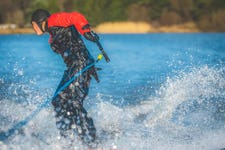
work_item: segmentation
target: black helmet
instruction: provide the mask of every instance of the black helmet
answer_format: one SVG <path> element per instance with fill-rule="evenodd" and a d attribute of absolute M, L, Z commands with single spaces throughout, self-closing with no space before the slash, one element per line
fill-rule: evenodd
<path fill-rule="evenodd" d="M 34 11 L 32 15 L 31 22 L 33 21 L 37 23 L 40 29 L 43 31 L 42 26 L 41 28 L 41 23 L 47 19 L 50 15 L 50 13 L 46 10 L 42 9 L 38 9 Z"/>

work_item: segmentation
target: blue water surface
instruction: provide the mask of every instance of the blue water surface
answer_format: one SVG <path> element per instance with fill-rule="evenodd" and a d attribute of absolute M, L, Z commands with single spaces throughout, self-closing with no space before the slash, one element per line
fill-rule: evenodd
<path fill-rule="evenodd" d="M 103 58 L 96 66 L 103 69 L 99 71 L 100 83 L 92 80 L 88 97 L 84 105 L 93 117 L 99 130 L 119 133 L 111 139 L 104 142 L 102 147 L 106 147 L 113 143 L 117 145 L 119 149 L 152 149 L 163 149 L 167 148 L 180 149 L 217 149 L 225 147 L 225 143 L 223 138 L 225 138 L 225 44 L 225 33 L 153 33 L 149 34 L 100 34 L 101 43 L 112 61 L 108 64 Z M 46 99 L 52 96 L 61 78 L 66 67 L 61 57 L 52 51 L 48 42 L 49 35 L 37 36 L 32 34 L 22 35 L 0 35 L 0 88 L 1 130 L 5 130 L 14 123 L 22 119 L 31 112 Z M 13 144 L 24 149 L 28 149 L 34 140 L 27 141 L 31 144 L 25 145 L 21 144 L 23 136 L 13 142 L 2 146 L 9 148 L 13 148 Z M 96 58 L 100 52 L 97 47 L 96 44 L 85 40 L 87 46 L 92 55 Z M 34 149 L 55 149 L 38 139 L 39 147 L 34 147 Z M 43 127 L 36 131 L 55 143 L 54 137 L 43 133 Z M 51 121 L 54 129 L 54 118 L 51 112 L 47 112 Z M 27 114 L 18 118 L 12 114 L 20 114 L 26 113 Z M 36 122 L 46 125 L 48 124 L 36 118 Z M 28 130 L 26 135 L 32 135 L 33 131 Z M 11 114 L 11 109 L 10 105 L 16 106 Z M 61 144 L 57 146 L 63 148 L 65 144 Z M 132 143 L 126 148 L 127 142 Z M 210 147 L 203 147 L 208 144 Z M 101 119 L 105 119 L 104 124 Z"/>

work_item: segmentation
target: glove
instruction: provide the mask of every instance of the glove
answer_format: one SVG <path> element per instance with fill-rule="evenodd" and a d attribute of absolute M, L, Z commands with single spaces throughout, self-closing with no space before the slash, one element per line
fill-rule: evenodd
<path fill-rule="evenodd" d="M 91 31 L 90 32 L 86 32 L 84 33 L 84 37 L 88 40 L 93 41 L 91 42 L 95 42 L 99 41 L 99 37 L 95 32 Z"/>
<path fill-rule="evenodd" d="M 100 68 L 95 68 L 94 66 L 92 67 L 88 70 L 88 72 L 89 76 L 93 76 L 97 82 L 98 84 L 100 81 L 98 77 L 97 71 L 102 69 Z"/>

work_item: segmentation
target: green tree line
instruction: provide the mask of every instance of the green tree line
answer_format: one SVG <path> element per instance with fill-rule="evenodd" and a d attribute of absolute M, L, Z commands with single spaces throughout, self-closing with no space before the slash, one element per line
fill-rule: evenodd
<path fill-rule="evenodd" d="M 95 26 L 101 23 L 111 21 L 145 21 L 157 26 L 180 24 L 188 22 L 194 22 L 201 30 L 206 31 L 225 31 L 225 0 L 31 0 L 1 0 L 0 7 L 0 24 L 7 23 L 14 23 L 21 27 L 26 27 L 24 26 L 30 25 L 30 20 L 31 14 L 35 9 L 39 8 L 43 8 L 48 10 L 52 13 L 60 11 L 77 11 L 83 13 L 88 19 L 91 25 Z"/>

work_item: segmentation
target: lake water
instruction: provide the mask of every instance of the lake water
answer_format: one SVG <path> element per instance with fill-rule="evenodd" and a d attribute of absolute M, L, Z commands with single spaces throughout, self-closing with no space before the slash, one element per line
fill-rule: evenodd
<path fill-rule="evenodd" d="M 100 34 L 102 44 L 111 59 L 110 64 L 102 60 L 96 65 L 103 69 L 99 71 L 100 83 L 92 80 L 89 95 L 85 101 L 85 107 L 94 120 L 98 134 L 103 140 L 100 146 L 107 150 L 115 144 L 119 150 L 146 150 L 150 149 L 157 150 L 177 149 L 197 150 L 201 149 L 208 150 L 216 150 L 225 148 L 225 33 L 211 33 L 163 34 L 155 33 L 153 34 Z M 61 58 L 51 50 L 48 41 L 49 36 L 23 35 L 0 35 L 0 127 L 0 131 L 6 131 L 29 115 L 47 99 L 51 98 L 63 74 L 65 67 Z M 77 138 L 72 141 L 58 138 L 58 132 L 55 126 L 55 121 L 53 109 L 51 105 L 45 108 L 26 125 L 5 143 L 0 142 L 0 149 L 19 149 L 23 150 L 54 149 L 85 149 Z M 90 52 L 95 58 L 99 53 L 97 46 L 93 43 L 85 41 Z"/>

